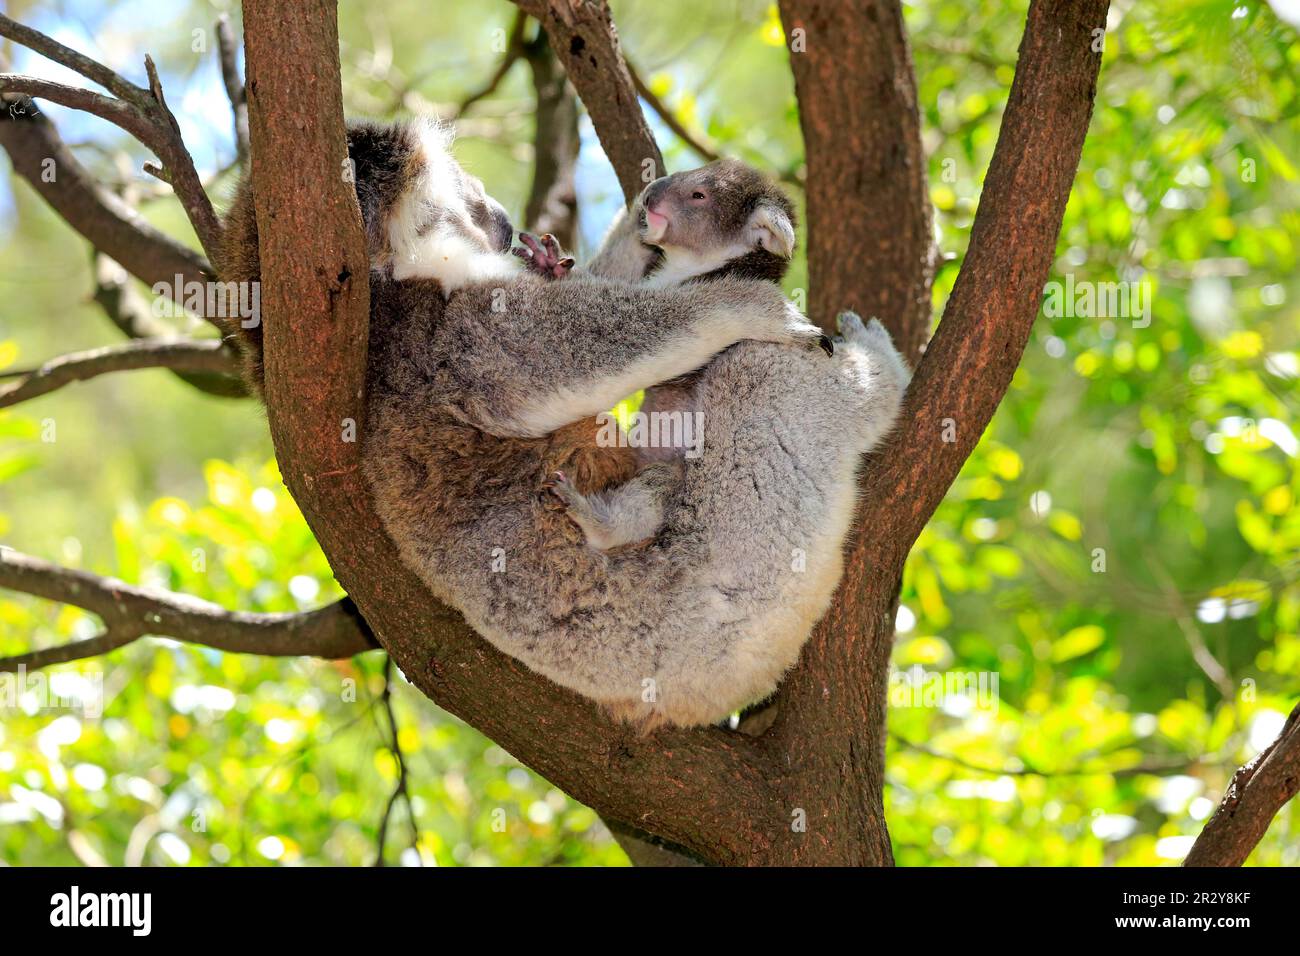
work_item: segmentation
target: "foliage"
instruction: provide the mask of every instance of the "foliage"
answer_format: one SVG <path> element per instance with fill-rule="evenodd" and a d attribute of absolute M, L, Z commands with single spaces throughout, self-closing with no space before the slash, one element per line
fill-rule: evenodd
<path fill-rule="evenodd" d="M 1052 272 L 1061 286 L 1133 282 L 1150 314 L 1044 314 L 1004 406 L 912 555 L 903 584 L 891 711 L 887 815 L 900 864 L 1165 864 L 1181 859 L 1233 770 L 1272 738 L 1300 689 L 1300 511 L 1296 511 L 1300 202 L 1296 32 L 1260 3 L 1165 2 L 1113 7 L 1095 115 Z M 57 669 L 62 688 L 102 675 L 107 702 L 102 719 L 27 703 L 0 711 L 0 860 L 10 863 L 359 863 L 373 860 L 378 820 L 396 783 L 378 654 L 338 663 L 230 656 L 150 638 L 103 659 Z M 316 606 L 338 595 L 326 565 L 276 475 L 257 408 L 203 397 L 161 373 L 103 378 L 0 414 L 0 541 L 65 564 L 195 594 L 237 609 L 280 610 Z M 393 698 L 425 863 L 618 863 L 623 857 L 594 817 L 397 679 Z M 794 175 L 801 165 L 798 120 L 779 20 L 766 3 L 627 2 L 613 4 L 624 47 L 654 92 L 719 150 Z M 1011 76 L 1025 6 L 941 1 L 908 7 L 942 261 L 934 290 L 937 317 L 957 275 Z M 436 19 L 409 1 L 341 9 L 345 86 L 352 112 L 379 116 L 458 103 L 493 72 L 510 5 L 452 4 Z M 85 301 L 90 285 L 85 248 L 23 185 L 0 199 L 5 269 L 0 307 L 0 365 L 25 365 L 62 351 L 114 341 L 114 333 Z M 209 26 L 215 10 L 197 2 L 146 32 L 131 20 L 132 3 L 15 11 L 131 71 L 114 52 L 153 49 L 194 140 L 216 168 L 232 156 L 212 55 L 190 52 L 191 30 Z M 459 155 L 517 215 L 531 174 L 531 87 L 521 64 L 461 121 Z M 74 610 L 0 591 L 0 655 L 89 635 L 94 619 Z M 585 243 L 592 245 L 617 204 L 617 188 L 586 126 L 580 182 Z M 1251 862 L 1298 864 L 1297 813 L 1281 813 Z M 985 695 L 914 693 L 906 675 L 983 675 Z M 66 138 L 131 149 L 101 124 L 51 109 Z M 404 804 L 390 822 L 388 858 L 414 862 Z M 656 124 L 670 169 L 696 166 L 699 157 Z M 183 236 L 181 216 L 165 200 L 145 205 L 150 219 Z M 83 148 L 83 161 L 120 180 L 112 161 Z M 801 262 L 788 280 L 792 292 L 806 281 Z"/>

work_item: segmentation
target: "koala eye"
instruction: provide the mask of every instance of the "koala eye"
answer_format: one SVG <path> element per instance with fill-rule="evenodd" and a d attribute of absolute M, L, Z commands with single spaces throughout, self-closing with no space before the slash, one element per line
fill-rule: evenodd
<path fill-rule="evenodd" d="M 691 198 L 695 200 L 704 200 L 707 198 L 704 192 L 698 190 L 693 193 Z"/>

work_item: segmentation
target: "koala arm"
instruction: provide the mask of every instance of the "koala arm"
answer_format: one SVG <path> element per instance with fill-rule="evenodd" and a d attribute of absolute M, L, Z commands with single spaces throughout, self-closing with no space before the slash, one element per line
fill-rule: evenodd
<path fill-rule="evenodd" d="M 455 347 L 456 402 L 466 420 L 490 434 L 506 437 L 540 437 L 574 421 L 608 410 L 627 395 L 703 366 L 714 354 L 743 339 L 828 348 L 828 340 L 770 283 L 732 279 L 680 287 L 650 288 L 596 279 L 572 278 L 555 283 L 527 276 L 504 287 L 464 289 L 450 300 L 445 318 Z"/>

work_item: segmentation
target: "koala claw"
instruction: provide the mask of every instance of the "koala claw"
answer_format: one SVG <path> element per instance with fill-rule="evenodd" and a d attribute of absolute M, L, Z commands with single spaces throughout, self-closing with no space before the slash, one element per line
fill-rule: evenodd
<path fill-rule="evenodd" d="M 519 235 L 524 248 L 515 247 L 511 252 L 523 260 L 529 270 L 550 279 L 558 279 L 567 276 L 575 264 L 574 258 L 564 256 L 553 234 L 545 234 L 539 239 L 528 233 L 522 231 Z"/>
<path fill-rule="evenodd" d="M 570 505 L 569 495 L 572 489 L 564 472 L 557 470 L 542 482 L 541 503 L 545 510 L 552 511 L 560 511 L 567 510 Z"/>
<path fill-rule="evenodd" d="M 565 508 L 571 505 L 576 493 L 574 488 L 563 471 L 557 470 L 542 482 L 542 488 L 552 501 Z"/>

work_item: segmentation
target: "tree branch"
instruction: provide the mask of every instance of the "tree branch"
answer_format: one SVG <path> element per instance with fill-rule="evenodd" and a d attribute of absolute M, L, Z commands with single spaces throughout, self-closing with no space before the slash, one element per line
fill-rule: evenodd
<path fill-rule="evenodd" d="M 461 101 L 455 113 L 457 119 L 465 115 L 471 106 L 494 93 L 524 52 L 524 29 L 528 17 L 521 11 L 517 11 L 511 27 L 504 53 L 492 75 L 485 84 L 470 94 Z"/>
<path fill-rule="evenodd" d="M 29 77 L 7 74 L 0 75 L 0 93 L 17 93 L 44 97 L 70 107 L 94 113 L 124 129 L 157 155 L 166 171 L 165 180 L 171 184 L 207 254 L 212 257 L 220 234 L 219 223 L 183 140 L 177 121 L 167 105 L 155 65 L 151 57 L 144 57 L 149 88 L 143 89 L 126 81 L 110 69 L 32 29 L 0 14 L 0 34 L 66 65 L 116 93 L 116 99 L 90 91 Z"/>
<path fill-rule="evenodd" d="M 377 646 L 346 601 L 303 613 L 261 613 L 230 611 L 192 596 L 138 588 L 114 579 L 60 567 L 7 548 L 0 548 L 0 587 L 79 607 L 103 619 L 105 633 L 87 640 L 0 659 L 0 672 L 32 669 L 103 654 L 147 635 L 159 635 L 224 651 L 269 656 L 314 656 L 333 659 L 352 656 Z"/>
<path fill-rule="evenodd" d="M 117 126 L 142 142 L 146 142 L 153 132 L 147 119 L 128 103 L 93 91 L 31 76 L 0 72 L 0 93 L 12 96 L 22 95 L 45 99 L 58 104 L 95 115 Z"/>
<path fill-rule="evenodd" d="M 555 52 L 590 115 L 602 148 L 616 171 L 626 200 L 630 202 L 650 181 L 665 174 L 662 156 L 641 110 L 636 91 L 622 55 L 607 0 L 515 0 L 517 6 L 540 21 Z"/>
<path fill-rule="evenodd" d="M 930 329 L 933 234 L 914 71 L 899 0 L 782 0 L 778 5 L 787 36 L 805 147 L 809 290 L 809 315 L 829 331 L 838 312 L 851 308 L 886 325 L 900 351 L 913 362 Z"/>
<path fill-rule="evenodd" d="M 107 89 L 120 99 L 138 106 L 147 100 L 148 92 L 123 78 L 113 70 L 41 33 L 0 13 L 0 37 L 7 38 L 64 66 Z"/>
<path fill-rule="evenodd" d="M 691 133 L 671 109 L 653 92 L 630 62 L 625 60 L 626 66 L 636 91 L 639 96 L 677 137 L 684 142 L 706 162 L 712 162 L 720 158 L 720 153 L 697 136 Z"/>
<path fill-rule="evenodd" d="M 123 266 L 132 275 L 151 287 L 164 285 L 178 301 L 184 297 L 183 285 L 190 282 L 204 282 L 215 273 L 204 257 L 153 228 L 142 216 L 109 190 L 97 183 L 62 141 L 52 123 L 27 100 L 0 112 L 0 143 L 10 156 L 15 171 L 76 231 Z"/>
<path fill-rule="evenodd" d="M 903 413 L 904 424 L 867 474 L 863 487 L 870 503 L 862 515 L 886 567 L 899 567 L 981 436 L 1008 388 L 1034 324 L 1091 115 L 1101 54 L 1093 51 L 1094 30 L 1105 29 L 1107 0 L 1035 0 L 1031 4 L 1015 76 L 972 229 L 969 248 L 939 326 L 911 383 Z"/>
<path fill-rule="evenodd" d="M 1187 867 L 1241 866 L 1265 834 L 1277 812 L 1300 791 L 1300 703 L 1290 713 L 1277 739 L 1253 760 L 1235 772 L 1225 792 L 1220 806 L 1196 840 L 1183 865 Z"/>
<path fill-rule="evenodd" d="M 0 378 L 16 377 L 18 381 L 0 385 L 0 408 L 8 407 L 53 391 L 67 385 L 113 372 L 153 368 L 167 368 L 177 372 L 233 375 L 238 373 L 238 358 L 219 340 L 141 340 L 55 357 L 34 369 L 0 372 Z"/>
<path fill-rule="evenodd" d="M 246 92 L 238 68 L 238 53 L 237 44 L 227 15 L 223 14 L 217 20 L 216 26 L 219 60 L 224 86 L 232 109 L 233 129 L 238 161 L 242 165 L 247 164 L 249 153 L 249 134 Z"/>

